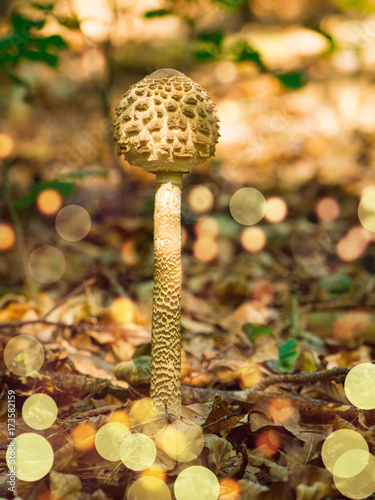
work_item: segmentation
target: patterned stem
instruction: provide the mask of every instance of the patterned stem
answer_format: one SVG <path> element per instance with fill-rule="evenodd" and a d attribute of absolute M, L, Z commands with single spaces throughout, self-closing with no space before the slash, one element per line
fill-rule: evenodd
<path fill-rule="evenodd" d="M 152 321 L 151 362 L 151 371 L 150 392 L 159 415 L 173 415 L 180 419 L 181 411 L 181 340 L 180 335 L 181 313 L 181 281 L 182 277 L 181 260 L 181 197 L 182 173 L 173 173 L 169 175 L 162 172 L 157 174 L 157 184 L 155 200 L 154 223 L 154 287 Z"/>

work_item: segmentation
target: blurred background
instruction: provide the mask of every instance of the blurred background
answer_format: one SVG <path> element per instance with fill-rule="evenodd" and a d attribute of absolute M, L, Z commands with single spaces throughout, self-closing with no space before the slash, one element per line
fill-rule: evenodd
<path fill-rule="evenodd" d="M 206 89 L 216 104 L 221 122 L 221 136 L 215 157 L 184 178 L 182 219 L 185 286 L 197 297 L 214 296 L 220 305 L 238 306 L 252 291 L 257 278 L 271 286 L 273 299 L 282 301 L 285 294 L 296 293 L 302 303 L 340 293 L 361 298 L 372 291 L 371 273 L 375 270 L 374 251 L 375 211 L 374 145 L 375 113 L 375 5 L 369 0 L 286 0 L 281 3 L 273 0 L 40 0 L 25 2 L 7 1 L 0 5 L 0 150 L 1 166 L 0 245 L 0 294 L 19 293 L 35 296 L 43 289 L 60 295 L 93 275 L 109 298 L 124 293 L 149 304 L 152 291 L 152 224 L 154 177 L 118 158 L 112 137 L 114 110 L 128 87 L 158 68 L 169 67 L 182 71 Z"/>

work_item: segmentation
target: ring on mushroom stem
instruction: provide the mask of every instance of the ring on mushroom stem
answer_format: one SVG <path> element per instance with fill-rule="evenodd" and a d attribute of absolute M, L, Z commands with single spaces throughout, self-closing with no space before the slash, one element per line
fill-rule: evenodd
<path fill-rule="evenodd" d="M 181 340 L 180 335 L 181 313 L 181 202 L 182 176 L 195 166 L 206 161 L 214 155 L 219 136 L 219 128 L 215 105 L 202 87 L 175 69 L 161 69 L 147 76 L 128 90 L 123 97 L 116 111 L 114 138 L 118 145 L 118 151 L 130 164 L 156 174 L 156 186 L 154 220 L 154 286 L 152 320 L 151 363 L 150 393 L 159 415 L 173 415 L 180 419 L 181 411 Z"/>

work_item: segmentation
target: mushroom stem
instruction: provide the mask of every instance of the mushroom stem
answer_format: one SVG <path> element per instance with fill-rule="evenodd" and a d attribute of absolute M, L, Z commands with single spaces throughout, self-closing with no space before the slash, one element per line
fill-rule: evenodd
<path fill-rule="evenodd" d="M 181 205 L 182 173 L 178 172 L 156 172 L 156 188 L 154 218 L 154 282 L 151 353 L 152 358 L 151 369 L 150 394 L 154 401 L 157 412 L 161 415 L 170 414 L 180 419 L 181 413 L 181 339 L 180 335 L 181 315 L 181 282 L 182 278 L 181 259 Z"/>

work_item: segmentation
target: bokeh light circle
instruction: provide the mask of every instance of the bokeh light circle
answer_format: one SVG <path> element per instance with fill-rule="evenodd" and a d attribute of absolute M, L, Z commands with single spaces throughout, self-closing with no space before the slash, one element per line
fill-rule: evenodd
<path fill-rule="evenodd" d="M 218 255 L 219 251 L 219 247 L 218 242 L 210 237 L 203 236 L 199 236 L 195 241 L 193 245 L 192 250 L 194 255 L 199 261 L 208 263 L 214 260 Z"/>
<path fill-rule="evenodd" d="M 53 215 L 59 211 L 63 203 L 63 200 L 60 194 L 56 190 L 52 189 L 45 189 L 39 193 L 38 198 L 37 196 L 36 204 L 40 212 L 46 215 Z"/>
<path fill-rule="evenodd" d="M 90 215 L 86 209 L 78 205 L 71 204 L 61 209 L 57 214 L 55 222 L 56 230 L 61 237 L 70 242 L 76 242 L 81 240 L 87 236 L 91 228 L 91 219 Z"/>
<path fill-rule="evenodd" d="M 352 449 L 345 452 L 338 457 L 333 467 L 333 475 L 337 477 L 346 478 L 351 478 L 359 474 L 364 470 L 368 463 L 370 454 L 369 451 L 361 449 Z"/>
<path fill-rule="evenodd" d="M 245 250 L 250 253 L 256 253 L 261 251 L 265 246 L 267 242 L 267 237 L 263 229 L 256 227 L 246 227 L 242 232 L 240 238 L 241 244 L 244 249 Z"/>
<path fill-rule="evenodd" d="M 105 459 L 109 461 L 120 461 L 120 454 L 119 450 L 122 442 L 130 433 L 129 427 L 119 422 L 109 422 L 101 427 L 96 434 L 95 439 L 95 446 L 98 453 Z"/>
<path fill-rule="evenodd" d="M 23 433 L 18 436 L 12 441 L 8 447 L 6 455 L 6 459 L 8 467 L 11 471 L 14 467 L 14 473 L 17 478 L 24 481 L 37 481 L 49 473 L 53 464 L 54 458 L 53 450 L 47 439 L 40 435 L 35 433 Z M 13 458 L 13 451 L 15 448 L 15 458 Z"/>
<path fill-rule="evenodd" d="M 340 206 L 338 202 L 334 198 L 327 197 L 320 199 L 317 203 L 315 207 L 315 212 L 317 216 L 321 221 L 326 222 L 331 222 L 337 219 L 340 214 Z"/>
<path fill-rule="evenodd" d="M 288 211 L 288 207 L 286 203 L 283 198 L 277 197 L 271 197 L 267 199 L 267 204 L 265 218 L 268 221 L 272 223 L 276 223 L 280 222 L 286 218 Z"/>
<path fill-rule="evenodd" d="M 246 187 L 238 190 L 232 195 L 229 207 L 232 217 L 239 223 L 243 225 L 253 225 L 257 223 L 265 216 L 267 208 L 267 203 L 261 192 L 254 188 Z"/>
<path fill-rule="evenodd" d="M 131 486 L 128 491 L 127 496 L 127 500 L 171 500 L 171 495 L 170 490 L 163 480 L 157 477 L 149 476 L 143 476 L 135 481 Z"/>
<path fill-rule="evenodd" d="M 161 443 L 165 453 L 174 460 L 181 462 L 187 462 L 193 460 L 199 456 L 203 449 L 204 445 L 204 440 L 203 431 L 201 427 L 192 421 L 185 419 L 181 420 L 177 419 L 166 427 L 162 432 Z"/>
<path fill-rule="evenodd" d="M 184 190 L 182 194 L 182 215 L 187 219 L 195 221 L 202 220 L 208 217 L 212 210 L 214 205 L 214 196 L 211 190 L 206 185 L 193 185 Z"/>
<path fill-rule="evenodd" d="M 200 466 L 192 466 L 183 470 L 178 476 L 174 485 L 174 492 L 177 500 L 217 500 L 220 490 L 219 482 L 214 473 L 207 468 Z"/>
<path fill-rule="evenodd" d="M 52 397 L 46 394 L 38 393 L 39 394 L 34 394 L 27 398 L 22 407 L 22 417 L 28 426 L 36 430 L 41 430 L 46 429 L 53 425 L 57 417 L 58 409 L 56 404 Z"/>
<path fill-rule="evenodd" d="M 323 443 L 321 455 L 325 467 L 333 474 L 337 460 L 345 453 L 352 450 L 362 450 L 368 453 L 369 451 L 368 444 L 361 434 L 355 431 L 348 429 L 340 429 L 330 434 Z M 345 468 L 346 464 L 338 470 L 336 470 L 336 476 L 339 471 L 341 477 L 350 477 L 362 471 L 357 469 L 354 474 L 352 474 L 353 470 L 350 466 Z"/>
<path fill-rule="evenodd" d="M 5 347 L 3 356 L 4 358 L 4 363 L 11 372 L 19 376 L 24 376 L 28 373 L 39 370 L 43 364 L 44 360 L 44 349 L 40 342 L 32 336 L 24 335 L 19 335 L 10 340 Z"/>
<path fill-rule="evenodd" d="M 363 227 L 369 231 L 375 232 L 375 190 L 371 190 L 371 191 L 365 194 L 361 199 L 358 206 L 358 217 Z"/>
<path fill-rule="evenodd" d="M 86 452 L 93 449 L 95 446 L 95 442 L 96 430 L 92 424 L 88 423 L 79 423 L 71 430 L 70 435 L 75 448 L 83 452 Z"/>
<path fill-rule="evenodd" d="M 331 244 L 331 240 L 327 231 L 321 227 L 312 224 L 307 226 L 296 229 L 291 235 L 290 246 L 295 258 L 306 268 L 317 264 L 323 261 L 326 257 L 329 251 Z"/>
<path fill-rule="evenodd" d="M 340 492 L 347 497 L 353 499 L 363 499 L 368 497 L 375 492 L 375 459 L 372 454 L 368 454 L 368 462 L 366 467 L 358 474 L 353 477 L 347 478 L 341 478 L 334 475 L 333 477 L 335 485 Z"/>
<path fill-rule="evenodd" d="M 130 434 L 122 441 L 119 452 L 121 460 L 127 468 L 136 471 L 141 471 L 147 469 L 154 463 L 156 456 L 156 448 L 155 444 L 151 438 L 144 434 Z"/>
<path fill-rule="evenodd" d="M 375 409 L 375 364 L 369 363 L 361 363 L 351 369 L 345 379 L 344 387 L 346 396 L 353 405 L 360 409 L 369 410 Z"/>
<path fill-rule="evenodd" d="M 14 146 L 14 142 L 11 136 L 7 134 L 1 133 L 0 134 L 0 159 L 3 159 L 9 157 L 13 150 Z"/>
<path fill-rule="evenodd" d="M 29 255 L 28 267 L 30 274 L 34 279 L 40 283 L 45 285 L 54 283 L 62 277 L 65 271 L 66 265 L 65 258 L 62 252 L 56 247 L 49 245 L 44 245 L 37 248 Z"/>
<path fill-rule="evenodd" d="M 0 251 L 5 251 L 11 249 L 14 245 L 16 241 L 16 235 L 14 230 L 13 227 L 8 224 L 2 223 L 0 225 Z"/>

